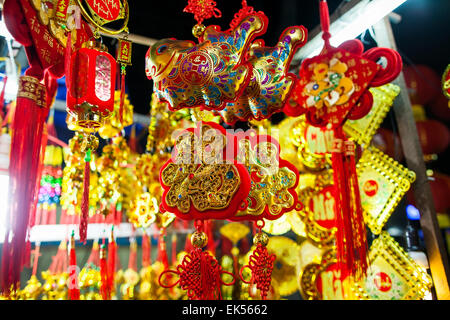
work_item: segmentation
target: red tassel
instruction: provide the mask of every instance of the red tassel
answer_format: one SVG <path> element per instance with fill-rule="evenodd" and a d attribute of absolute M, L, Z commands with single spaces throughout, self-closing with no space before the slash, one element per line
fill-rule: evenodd
<path fill-rule="evenodd" d="M 70 281 L 68 285 L 68 295 L 70 300 L 79 300 L 80 298 L 80 291 L 78 285 L 77 261 L 76 258 L 75 243 L 73 231 L 72 234 L 70 243 L 69 268 L 69 281 Z"/>
<path fill-rule="evenodd" d="M 143 267 L 147 267 L 151 265 L 151 242 L 149 237 L 146 233 L 145 231 L 144 231 L 142 239 L 142 265 Z"/>
<path fill-rule="evenodd" d="M 87 239 L 87 229 L 89 214 L 89 197 L 90 175 L 90 150 L 87 151 L 85 162 L 84 176 L 83 185 L 83 194 L 81 208 L 81 218 L 79 230 L 80 237 L 80 241 L 85 244 Z"/>
<path fill-rule="evenodd" d="M 35 248 L 33 252 L 34 254 L 34 259 L 33 264 L 32 275 L 35 276 L 37 272 L 38 260 L 39 260 L 40 252 L 40 244 L 38 243 L 36 243 Z"/>
<path fill-rule="evenodd" d="M 271 277 L 276 256 L 273 254 L 269 254 L 265 243 L 261 243 L 265 241 L 259 241 L 255 249 L 252 253 L 249 258 L 249 264 L 242 267 L 240 271 L 240 277 L 242 281 L 248 284 L 255 285 L 260 292 L 262 300 L 266 300 L 271 284 Z M 249 268 L 251 271 L 251 280 L 248 282 L 243 278 L 242 273 L 245 268 Z M 263 236 L 260 238 L 267 237 L 267 235 L 260 233 Z"/>
<path fill-rule="evenodd" d="M 114 239 L 114 227 L 112 227 L 111 234 L 111 239 L 108 244 L 108 284 L 109 292 L 113 293 L 114 289 L 114 283 L 116 268 L 117 252 L 117 248 L 116 243 Z"/>
<path fill-rule="evenodd" d="M 100 290 L 103 300 L 110 300 L 110 294 L 108 276 L 108 269 L 106 253 L 106 248 L 104 244 L 103 244 L 100 250 L 100 266 L 101 282 L 101 286 Z"/>
<path fill-rule="evenodd" d="M 123 109 L 125 98 L 125 66 L 122 66 L 121 69 L 121 84 L 120 103 L 119 114 L 120 118 L 120 122 L 123 126 Z"/>
<path fill-rule="evenodd" d="M 191 239 L 194 248 L 189 253 L 185 255 L 181 263 L 177 266 L 175 270 L 166 269 L 160 275 L 158 279 L 159 284 L 165 288 L 171 288 L 180 283 L 181 289 L 185 290 L 189 299 L 202 300 L 216 300 L 221 299 L 221 285 L 233 285 L 235 281 L 234 275 L 229 272 L 223 271 L 217 260 L 208 252 L 201 249 L 207 244 L 206 233 L 199 231 L 203 226 L 203 221 L 196 221 L 195 225 L 197 230 L 193 235 Z M 225 273 L 232 277 L 232 282 L 226 283 L 221 279 L 221 275 Z M 169 284 L 165 283 L 171 280 L 175 274 L 180 277 L 175 283 Z M 164 282 L 164 277 L 166 277 Z"/>
<path fill-rule="evenodd" d="M 361 280 L 366 273 L 368 265 L 367 256 L 367 239 L 359 192 L 354 155 L 354 147 L 353 143 L 346 140 L 341 128 L 334 130 L 335 142 L 333 148 L 332 157 L 333 177 L 334 181 L 337 216 L 336 246 L 338 263 L 343 274 L 352 276 L 357 281 Z"/>
<path fill-rule="evenodd" d="M 161 273 L 158 280 L 160 285 L 165 288 L 171 288 L 179 283 L 181 288 L 182 289 L 187 291 L 188 298 L 192 300 L 217 300 L 221 299 L 221 285 L 233 285 L 235 281 L 233 274 L 228 272 L 223 271 L 217 260 L 207 252 L 202 250 L 201 248 L 194 248 L 189 254 L 185 255 L 182 262 L 177 266 L 176 270 L 167 269 Z M 165 284 L 164 277 L 171 279 L 173 274 L 178 275 L 180 279 L 171 284 Z M 224 272 L 229 275 L 234 279 L 229 284 L 222 281 L 221 276 Z"/>
<path fill-rule="evenodd" d="M 9 295 L 9 291 L 18 289 L 20 284 L 20 275 L 25 259 L 27 236 L 29 232 L 30 213 L 32 210 L 35 197 L 37 176 L 40 157 L 43 127 L 48 111 L 45 107 L 45 87 L 39 83 L 39 79 L 28 75 L 33 73 L 42 74 L 37 68 L 31 68 L 26 71 L 27 76 L 22 76 L 19 81 L 19 89 L 14 116 L 11 146 L 9 176 L 9 197 L 10 201 L 7 222 L 8 229 L 5 234 L 2 256 L 2 291 Z M 32 87 L 33 91 L 27 91 Z"/>
<path fill-rule="evenodd" d="M 173 234 L 172 237 L 171 255 L 171 261 L 172 265 L 176 265 L 177 263 L 177 238 L 176 234 Z"/>
<path fill-rule="evenodd" d="M 168 257 L 166 248 L 166 244 L 164 240 L 165 231 L 162 231 L 159 236 L 158 241 L 158 246 L 157 261 L 158 261 L 162 262 L 166 270 L 169 266 Z"/>
<path fill-rule="evenodd" d="M 137 271 L 137 249 L 136 242 L 131 242 L 130 245 L 130 252 L 129 256 L 128 269 L 133 269 L 131 270 Z"/>

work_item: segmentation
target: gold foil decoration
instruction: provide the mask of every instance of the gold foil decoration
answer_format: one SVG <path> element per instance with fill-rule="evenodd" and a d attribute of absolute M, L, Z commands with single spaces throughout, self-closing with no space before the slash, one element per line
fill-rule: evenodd
<path fill-rule="evenodd" d="M 400 92 L 400 87 L 391 83 L 378 87 L 370 88 L 369 90 L 373 96 L 373 106 L 368 114 L 362 118 L 357 120 L 347 120 L 343 126 L 344 132 L 350 136 L 357 143 L 361 145 L 369 145 L 370 142 L 392 106 L 395 99 Z"/>
<path fill-rule="evenodd" d="M 383 231 L 378 238 L 373 241 L 369 253 L 369 259 L 371 263 L 368 270 L 368 274 L 364 282 L 355 284 L 355 290 L 357 298 L 367 300 L 420 300 L 430 293 L 432 281 L 426 270 L 417 264 L 404 250 L 387 232 Z"/>
<path fill-rule="evenodd" d="M 121 132 L 124 128 L 133 124 L 133 111 L 134 107 L 130 102 L 128 98 L 128 94 L 125 94 L 122 115 L 122 124 L 120 121 L 120 96 L 121 92 L 116 90 L 114 98 L 114 109 L 112 113 L 109 117 L 105 119 L 102 126 L 99 129 L 99 134 L 101 138 L 105 139 L 112 138 Z"/>
<path fill-rule="evenodd" d="M 318 221 L 324 216 L 331 216 L 333 208 L 332 198 L 327 198 L 326 191 L 331 188 L 333 181 L 331 170 L 326 170 L 319 173 L 301 175 L 298 190 L 299 201 L 301 201 L 305 206 L 298 212 L 305 226 L 305 231 L 307 239 L 311 240 L 314 244 L 320 247 L 333 245 L 335 238 L 335 228 L 330 226 L 329 223 L 324 224 Z M 311 203 L 316 203 L 316 207 L 314 209 L 311 207 Z M 333 221 L 332 217 L 327 219 L 327 221 Z"/>
<path fill-rule="evenodd" d="M 415 181 L 415 173 L 407 169 L 397 162 L 374 147 L 370 147 L 364 151 L 360 160 L 357 164 L 357 172 L 362 206 L 366 223 L 374 234 L 380 234 L 382 228 L 404 195 L 410 188 L 411 184 Z"/>
<path fill-rule="evenodd" d="M 355 293 L 353 288 L 354 284 L 349 276 L 343 275 L 337 263 L 335 248 L 331 248 L 324 251 L 319 262 L 317 259 L 304 267 L 299 276 L 299 281 L 300 293 L 305 300 L 352 300 L 356 299 Z"/>

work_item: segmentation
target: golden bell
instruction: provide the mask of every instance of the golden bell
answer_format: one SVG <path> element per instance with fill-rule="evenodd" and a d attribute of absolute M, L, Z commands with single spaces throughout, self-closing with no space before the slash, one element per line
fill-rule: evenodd
<path fill-rule="evenodd" d="M 268 246 L 267 245 L 269 241 L 269 238 L 267 234 L 261 232 L 259 233 L 258 233 L 254 236 L 253 241 L 255 245 L 260 244 L 264 246 Z"/>
<path fill-rule="evenodd" d="M 199 38 L 203 35 L 206 28 L 203 24 L 198 24 L 194 26 L 192 30 L 192 34 L 197 38 Z"/>
<path fill-rule="evenodd" d="M 202 248 L 206 246 L 208 242 L 208 238 L 206 234 L 207 233 L 197 231 L 193 233 L 191 237 L 191 242 L 194 247 L 198 248 Z"/>

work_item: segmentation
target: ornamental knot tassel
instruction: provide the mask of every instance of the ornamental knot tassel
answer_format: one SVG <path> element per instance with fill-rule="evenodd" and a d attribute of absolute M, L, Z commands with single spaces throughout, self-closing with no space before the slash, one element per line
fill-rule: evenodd
<path fill-rule="evenodd" d="M 221 299 L 221 285 L 233 285 L 235 281 L 234 275 L 223 270 L 216 259 L 206 251 L 201 250 L 208 244 L 208 236 L 203 232 L 195 231 L 191 237 L 191 241 L 194 247 L 189 254 L 185 255 L 181 263 L 177 266 L 176 270 L 166 270 L 159 275 L 159 283 L 162 287 L 167 288 L 173 287 L 179 283 L 181 288 L 187 291 L 188 298 L 192 300 L 217 300 Z M 174 284 L 164 284 L 163 277 L 171 273 L 178 275 L 179 279 Z M 232 277 L 231 283 L 225 283 L 220 276 L 225 273 Z"/>
<path fill-rule="evenodd" d="M 80 240 L 82 243 L 86 243 L 87 237 L 87 228 L 89 213 L 89 198 L 90 176 L 90 169 L 91 153 L 97 149 L 99 142 L 97 137 L 89 133 L 83 140 L 81 147 L 81 151 L 85 153 L 85 164 L 83 186 L 83 194 L 81 206 L 81 217 L 79 231 L 80 236 Z"/>
<path fill-rule="evenodd" d="M 240 277 L 243 282 L 251 285 L 255 285 L 260 291 L 261 296 L 262 300 L 266 300 L 271 284 L 271 277 L 274 265 L 274 262 L 276 258 L 276 254 L 269 254 L 267 248 L 269 238 L 266 233 L 262 233 L 261 228 L 252 241 L 256 244 L 256 247 L 250 256 L 248 265 L 243 266 L 240 271 Z M 244 280 L 243 271 L 248 267 L 251 271 L 251 280 L 249 281 Z"/>

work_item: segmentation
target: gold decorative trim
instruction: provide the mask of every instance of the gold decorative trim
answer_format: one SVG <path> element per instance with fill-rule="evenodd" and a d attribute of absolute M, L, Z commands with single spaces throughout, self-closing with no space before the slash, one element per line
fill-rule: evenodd
<path fill-rule="evenodd" d="M 300 272 L 299 279 L 299 285 L 300 293 L 303 299 L 308 300 L 321 300 L 321 294 L 317 291 L 316 281 L 321 272 L 327 269 L 328 267 L 337 262 L 335 248 L 331 248 L 324 252 L 320 263 L 313 263 L 309 264 Z"/>
<path fill-rule="evenodd" d="M 40 83 L 38 79 L 34 77 L 30 76 L 21 76 L 19 79 L 18 98 L 27 98 L 35 101 L 38 106 L 45 108 L 47 107 L 46 100 L 46 89 L 44 85 Z"/>
<path fill-rule="evenodd" d="M 399 202 L 415 180 L 416 176 L 414 172 L 406 168 L 393 159 L 383 153 L 375 147 L 369 147 L 364 151 L 360 160 L 356 166 L 360 188 L 361 202 L 364 214 L 365 222 L 374 234 L 380 234 L 382 228 L 387 221 Z M 377 189 L 381 184 L 382 190 L 378 195 L 368 196 L 364 190 L 366 182 L 373 181 Z M 382 194 L 383 190 L 389 194 Z"/>
<path fill-rule="evenodd" d="M 327 170 L 319 174 L 314 174 L 314 181 L 310 181 L 312 184 L 302 190 L 298 190 L 298 198 L 304 205 L 302 210 L 298 211 L 301 219 L 305 225 L 305 230 L 307 239 L 311 240 L 314 244 L 321 248 L 325 246 L 333 245 L 335 237 L 336 228 L 328 229 L 318 224 L 314 218 L 314 212 L 309 209 L 308 204 L 310 198 L 324 188 L 333 185 L 333 177 L 332 170 Z"/>
<path fill-rule="evenodd" d="M 369 89 L 373 96 L 374 100 L 373 106 L 370 112 L 363 118 L 356 120 L 347 120 L 343 126 L 344 132 L 354 139 L 355 142 L 361 145 L 369 145 L 373 137 L 389 111 L 395 99 L 400 92 L 400 87 L 391 83 L 382 86 Z"/>

